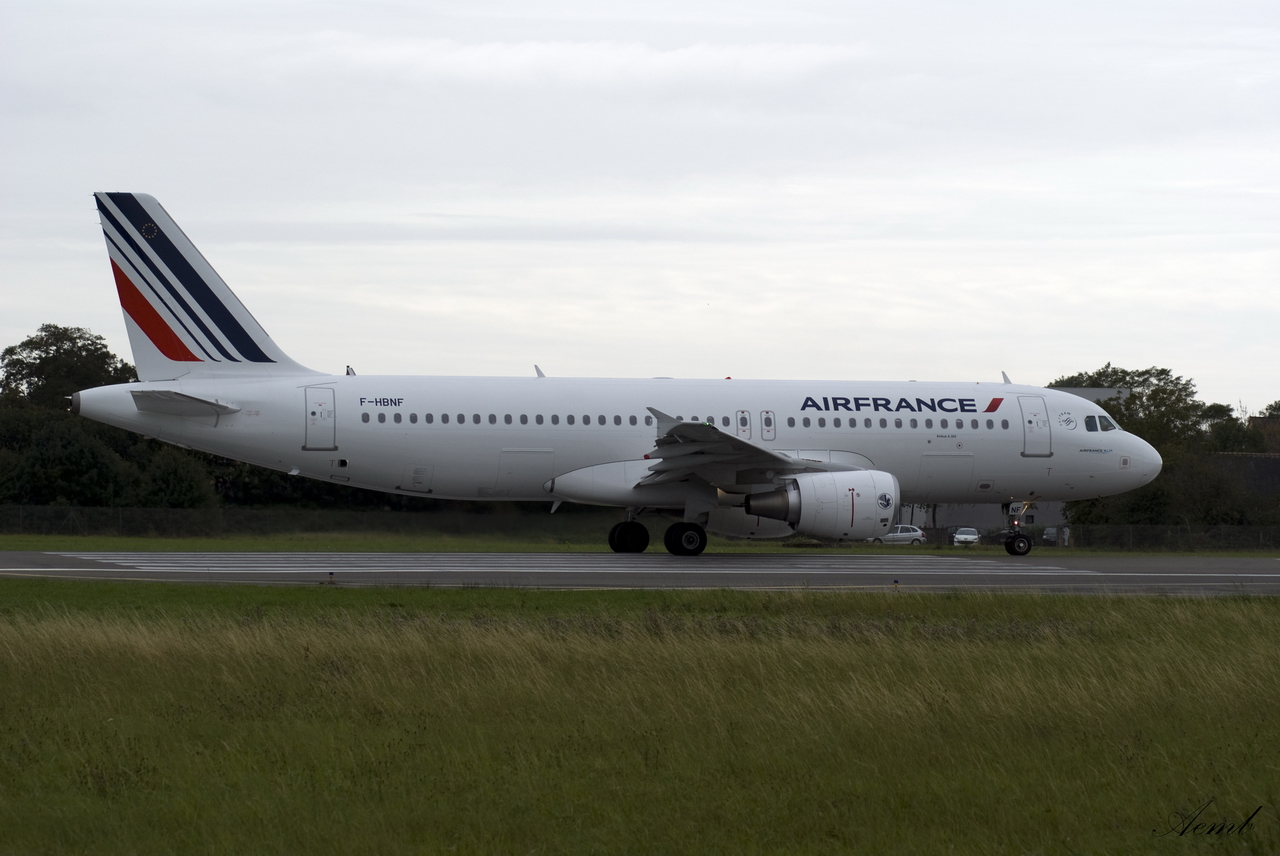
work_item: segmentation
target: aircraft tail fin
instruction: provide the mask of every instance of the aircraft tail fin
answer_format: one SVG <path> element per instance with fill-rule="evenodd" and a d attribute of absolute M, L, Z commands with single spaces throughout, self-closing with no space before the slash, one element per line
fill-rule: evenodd
<path fill-rule="evenodd" d="M 138 375 L 143 380 L 166 380 L 185 376 L 202 377 L 314 374 L 284 354 L 155 198 L 146 194 L 97 192 L 95 197 Z"/>

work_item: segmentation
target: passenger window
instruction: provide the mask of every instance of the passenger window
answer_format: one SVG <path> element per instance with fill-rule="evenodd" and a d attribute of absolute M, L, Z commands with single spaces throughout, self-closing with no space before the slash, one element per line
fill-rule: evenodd
<path fill-rule="evenodd" d="M 914 429 L 918 427 L 918 423 L 916 419 L 912 418 L 909 423 L 910 428 Z"/>
<path fill-rule="evenodd" d="M 569 426 L 575 424 L 575 416 L 571 414 L 566 416 L 566 421 Z"/>
<path fill-rule="evenodd" d="M 604 426 L 602 425 L 607 425 L 607 418 L 603 415 L 598 415 L 598 424 Z"/>
<path fill-rule="evenodd" d="M 367 423 L 370 421 L 370 416 L 368 412 L 362 414 L 362 422 Z"/>
<path fill-rule="evenodd" d="M 385 413 L 379 413 L 377 418 L 379 423 L 385 423 L 386 419 Z"/>
<path fill-rule="evenodd" d="M 971 419 L 971 428 L 975 430 L 979 428 L 979 422 L 975 419 Z"/>
<path fill-rule="evenodd" d="M 520 425 L 528 425 L 528 414 L 520 414 Z"/>
<path fill-rule="evenodd" d="M 545 422 L 542 414 L 537 414 L 535 417 L 535 422 L 537 425 L 541 425 Z"/>
<path fill-rule="evenodd" d="M 837 417 L 833 419 L 833 428 L 840 428 L 842 425 L 841 418 Z"/>
<path fill-rule="evenodd" d="M 903 423 L 901 418 L 895 418 L 894 423 L 895 428 L 902 429 Z"/>
<path fill-rule="evenodd" d="M 426 424 L 432 424 L 434 419 L 434 415 L 430 413 L 426 413 L 423 418 Z M 445 417 L 445 421 L 447 421 L 447 414 Z"/>
<path fill-rule="evenodd" d="M 793 428 L 795 427 L 795 421 L 794 417 L 787 417 L 787 426 Z"/>
<path fill-rule="evenodd" d="M 739 417 L 739 427 L 744 427 L 744 428 L 748 426 L 748 418 L 744 415 Z"/>
<path fill-rule="evenodd" d="M 933 429 L 933 423 L 932 419 L 926 419 L 924 424 L 926 429 Z"/>
<path fill-rule="evenodd" d="M 884 418 L 879 418 L 879 427 L 883 429 L 883 428 L 887 428 L 887 420 Z"/>
<path fill-rule="evenodd" d="M 646 426 L 651 426 L 653 423 L 653 417 L 648 415 L 644 416 L 644 422 Z"/>
<path fill-rule="evenodd" d="M 638 421 L 636 415 L 631 415 L 629 418 L 629 424 L 632 426 L 636 426 Z"/>
<path fill-rule="evenodd" d="M 864 423 L 864 428 L 872 428 L 872 422 L 871 418 L 865 418 Z"/>
<path fill-rule="evenodd" d="M 399 424 L 402 422 L 402 414 L 398 412 L 392 415 L 394 423 Z"/>
<path fill-rule="evenodd" d="M 811 427 L 811 421 L 809 417 L 804 417 L 802 420 L 802 426 L 806 428 Z"/>
<path fill-rule="evenodd" d="M 480 414 L 475 413 L 472 418 L 473 424 L 480 424 L 482 420 Z"/>
<path fill-rule="evenodd" d="M 513 420 L 511 414 L 504 414 L 504 423 L 508 425 L 512 424 Z"/>
<path fill-rule="evenodd" d="M 1009 429 L 1009 423 L 1007 419 L 1002 419 L 1001 422 L 1002 429 L 1007 430 Z"/>
<path fill-rule="evenodd" d="M 722 427 L 731 427 L 731 421 L 729 417 L 725 416 L 726 417 L 722 417 Z"/>
<path fill-rule="evenodd" d="M 554 414 L 551 417 L 551 425 L 559 425 L 559 416 Z M 571 423 L 572 418 L 573 417 L 569 417 Z"/>
<path fill-rule="evenodd" d="M 614 422 L 615 426 L 619 426 L 623 423 L 620 415 L 614 415 Z"/>
<path fill-rule="evenodd" d="M 989 418 L 986 422 L 986 426 L 988 430 L 994 429 L 994 421 Z"/>
<path fill-rule="evenodd" d="M 590 415 L 583 415 L 583 424 L 588 425 L 592 424 Z"/>
<path fill-rule="evenodd" d="M 1101 424 L 1101 431 L 1109 431 L 1118 430 L 1118 426 L 1113 423 L 1107 416 L 1099 416 L 1099 421 Z"/>
<path fill-rule="evenodd" d="M 940 429 L 946 430 L 949 424 L 947 419 L 940 419 Z"/>
<path fill-rule="evenodd" d="M 488 414 L 488 420 L 489 424 L 496 424 L 497 418 L 495 414 Z"/>
<path fill-rule="evenodd" d="M 1091 432 L 1098 432 L 1097 420 L 1096 416 L 1090 415 L 1085 417 L 1085 423 L 1086 431 Z"/>
<path fill-rule="evenodd" d="M 441 416 L 441 420 L 442 424 L 448 424 L 450 420 L 450 415 L 447 413 L 443 413 Z"/>
<path fill-rule="evenodd" d="M 826 428 L 826 422 L 825 418 L 818 418 L 818 427 L 822 428 Z"/>
<path fill-rule="evenodd" d="M 418 421 L 418 415 L 415 413 L 410 413 L 409 420 L 411 424 L 416 424 Z"/>
<path fill-rule="evenodd" d="M 457 416 L 457 423 L 461 425 L 461 424 L 465 424 L 466 421 L 465 414 L 459 413 Z"/>

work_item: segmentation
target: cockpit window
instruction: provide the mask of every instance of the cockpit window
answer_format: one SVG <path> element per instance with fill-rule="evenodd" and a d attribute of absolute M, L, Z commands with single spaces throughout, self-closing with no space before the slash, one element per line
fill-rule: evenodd
<path fill-rule="evenodd" d="M 1093 415 L 1090 415 L 1085 417 L 1085 427 L 1088 432 L 1098 432 L 1097 417 Z"/>
<path fill-rule="evenodd" d="M 1109 431 L 1118 430 L 1118 426 L 1111 421 L 1107 416 L 1099 416 L 1099 420 L 1101 424 L 1101 431 Z"/>

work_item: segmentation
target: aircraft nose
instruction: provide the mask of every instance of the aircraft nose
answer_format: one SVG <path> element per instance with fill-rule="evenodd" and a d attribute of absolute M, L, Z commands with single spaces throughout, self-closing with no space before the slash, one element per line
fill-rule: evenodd
<path fill-rule="evenodd" d="M 1139 447 L 1135 452 L 1134 457 L 1138 464 L 1137 471 L 1142 480 L 1143 485 L 1155 479 L 1161 471 L 1163 466 L 1163 460 L 1158 451 L 1147 442 L 1139 439 Z"/>

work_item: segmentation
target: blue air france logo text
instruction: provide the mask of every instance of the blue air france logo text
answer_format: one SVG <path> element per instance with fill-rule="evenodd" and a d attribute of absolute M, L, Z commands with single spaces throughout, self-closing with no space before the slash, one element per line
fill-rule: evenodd
<path fill-rule="evenodd" d="M 814 397 L 806 397 L 800 410 L 837 411 L 859 412 L 865 409 L 873 411 L 893 412 L 902 411 L 916 412 L 973 413 L 979 412 L 976 400 L 967 398 L 916 399 L 899 398 L 895 406 L 892 398 L 876 397 L 851 397 L 834 396 L 821 398 L 821 403 Z M 983 412 L 988 413 L 995 412 L 1003 402 L 1004 398 L 993 398 Z"/>

